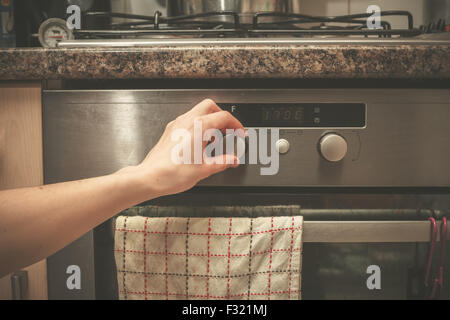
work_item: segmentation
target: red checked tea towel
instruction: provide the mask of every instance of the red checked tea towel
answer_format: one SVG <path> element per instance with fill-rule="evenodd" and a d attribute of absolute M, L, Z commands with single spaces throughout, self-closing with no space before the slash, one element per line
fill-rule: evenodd
<path fill-rule="evenodd" d="M 243 218 L 199 218 L 120 216 L 116 219 L 115 242 L 115 255 L 120 299 L 301 299 L 301 290 L 302 226 L 303 220 L 302 216 Z"/>

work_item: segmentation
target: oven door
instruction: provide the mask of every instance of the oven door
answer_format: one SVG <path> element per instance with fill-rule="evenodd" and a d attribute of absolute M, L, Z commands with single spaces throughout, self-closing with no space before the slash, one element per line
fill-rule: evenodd
<path fill-rule="evenodd" d="M 288 107 L 304 108 L 304 119 L 296 125 L 279 122 L 279 127 L 270 126 L 270 130 L 279 129 L 279 138 L 289 141 L 290 151 L 279 155 L 279 169 L 274 175 L 261 175 L 261 169 L 267 165 L 246 164 L 203 181 L 194 190 L 175 196 L 154 200 L 153 205 L 195 205 L 269 205 L 292 204 L 301 205 L 305 219 L 305 238 L 303 276 L 303 298 L 420 298 L 421 277 L 430 231 L 426 215 L 416 215 L 419 209 L 446 209 L 449 203 L 447 195 L 450 185 L 450 122 L 450 90 L 370 90 L 364 89 L 254 90 L 156 90 L 44 91 L 43 98 L 44 169 L 45 184 L 109 174 L 123 167 L 139 163 L 159 138 L 167 123 L 206 97 L 211 98 L 225 108 L 236 106 L 244 111 L 239 116 L 249 119 L 244 112 L 250 107 L 258 118 L 263 106 L 273 110 L 284 110 Z M 49 298 L 54 299 L 75 299 L 112 298 L 116 295 L 112 239 L 110 233 L 112 219 L 48 259 Z M 337 162 L 327 161 L 319 148 L 322 137 L 333 133 L 344 138 L 347 144 L 347 152 L 342 160 Z M 368 268 L 373 264 L 382 269 L 382 289 L 370 290 L 367 286 Z M 81 270 L 81 289 L 67 288 L 68 268 L 76 264 Z M 352 209 L 387 209 L 379 215 L 353 215 Z M 363 107 L 355 113 L 345 108 L 348 104 Z M 252 123 L 256 130 L 264 129 L 264 123 Z M 348 234 L 346 238 L 329 238 L 333 234 Z M 407 216 L 394 209 L 409 209 Z M 331 113 L 317 116 L 331 106 Z M 330 215 L 327 209 L 342 209 Z M 308 216 L 308 209 L 315 210 L 315 215 Z M 325 122 L 334 114 L 332 125 Z M 436 212 L 424 210 L 430 215 Z"/>

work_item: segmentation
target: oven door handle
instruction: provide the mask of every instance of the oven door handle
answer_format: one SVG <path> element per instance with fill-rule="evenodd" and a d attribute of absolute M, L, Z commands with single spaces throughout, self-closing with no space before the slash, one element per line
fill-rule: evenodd
<path fill-rule="evenodd" d="M 316 243 L 385 243 L 390 242 L 394 243 L 403 242 L 429 242 L 431 235 L 430 225 L 429 221 L 304 221 L 303 242 Z M 438 230 L 440 230 L 441 222 L 438 222 Z M 437 239 L 441 238 L 438 235 Z"/>

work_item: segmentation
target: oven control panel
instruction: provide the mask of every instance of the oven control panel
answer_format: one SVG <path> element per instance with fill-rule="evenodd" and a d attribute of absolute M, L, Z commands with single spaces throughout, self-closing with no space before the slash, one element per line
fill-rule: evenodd
<path fill-rule="evenodd" d="M 228 103 L 224 104 L 218 103 L 221 108 L 230 112 L 247 128 L 295 129 L 320 128 L 351 128 L 360 129 L 366 126 L 366 103 L 238 103 L 232 104 Z M 317 142 L 317 149 L 322 158 L 330 162 L 337 162 L 342 160 L 347 154 L 348 143 L 342 135 L 333 132 L 322 135 Z M 291 147 L 291 143 L 285 138 L 280 138 L 276 143 L 276 151 L 280 154 L 286 154 Z"/>
<path fill-rule="evenodd" d="M 262 89 L 174 89 L 130 90 L 47 90 L 43 94 L 44 162 L 47 183 L 86 178 L 115 172 L 123 167 L 140 163 L 159 139 L 168 123 L 207 97 L 238 118 L 247 129 L 247 140 L 235 144 L 235 152 L 241 161 L 242 149 L 246 149 L 240 166 L 200 181 L 199 186 L 254 187 L 435 187 L 450 188 L 450 89 L 326 89 Z M 234 141 L 235 137 L 231 135 L 223 141 Z"/>

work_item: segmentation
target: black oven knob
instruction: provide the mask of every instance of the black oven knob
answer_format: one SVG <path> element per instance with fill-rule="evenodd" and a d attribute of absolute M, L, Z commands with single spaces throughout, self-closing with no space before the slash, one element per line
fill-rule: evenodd
<path fill-rule="evenodd" d="M 340 135 L 333 133 L 328 133 L 322 137 L 319 141 L 319 146 L 318 144 L 319 151 L 322 157 L 327 160 L 331 162 L 337 162 L 343 159 L 347 152 L 347 143 L 344 137 Z"/>

